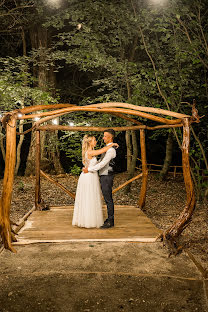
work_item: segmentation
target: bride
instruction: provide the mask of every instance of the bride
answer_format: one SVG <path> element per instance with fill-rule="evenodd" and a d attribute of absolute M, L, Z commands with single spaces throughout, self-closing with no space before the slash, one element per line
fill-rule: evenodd
<path fill-rule="evenodd" d="M 72 224 L 74 226 L 89 228 L 97 227 L 98 228 L 103 225 L 102 201 L 101 198 L 101 189 L 98 174 L 97 172 L 93 172 L 83 173 L 83 171 L 80 175 L 77 186 Z M 97 160 L 95 156 L 106 153 L 108 149 L 114 146 L 118 147 L 118 143 L 112 143 L 105 147 L 98 150 L 94 150 L 97 142 L 94 136 L 85 135 L 82 142 L 82 162 L 85 167 L 93 166 L 97 164 Z"/>

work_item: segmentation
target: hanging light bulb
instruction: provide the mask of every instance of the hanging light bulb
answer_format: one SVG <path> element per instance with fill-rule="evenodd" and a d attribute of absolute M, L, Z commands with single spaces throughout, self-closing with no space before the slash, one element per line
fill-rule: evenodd
<path fill-rule="evenodd" d="M 57 125 L 58 125 L 58 119 L 57 118 L 52 120 L 52 124 Z"/>
<path fill-rule="evenodd" d="M 82 24 L 80 23 L 78 25 L 77 23 L 77 28 L 79 31 L 82 27 Z"/>
<path fill-rule="evenodd" d="M 32 120 L 36 121 L 40 120 L 40 117 L 36 117 Z"/>
<path fill-rule="evenodd" d="M 68 122 L 69 126 L 73 127 L 74 126 L 74 122 L 70 121 Z"/>

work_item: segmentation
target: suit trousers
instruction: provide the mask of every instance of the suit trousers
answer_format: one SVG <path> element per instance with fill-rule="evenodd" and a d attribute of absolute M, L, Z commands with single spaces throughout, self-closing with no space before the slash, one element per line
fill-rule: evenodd
<path fill-rule="evenodd" d="M 110 175 L 101 175 L 100 178 L 101 188 L 104 198 L 105 201 L 107 206 L 108 218 L 110 221 L 113 220 L 114 220 L 114 206 L 112 194 L 113 181 L 114 175 L 112 174 Z"/>

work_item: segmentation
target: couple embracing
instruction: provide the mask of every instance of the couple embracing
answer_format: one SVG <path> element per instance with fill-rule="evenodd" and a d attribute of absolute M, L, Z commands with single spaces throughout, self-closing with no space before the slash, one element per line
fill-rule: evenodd
<path fill-rule="evenodd" d="M 90 228 L 96 227 L 99 228 L 110 228 L 114 226 L 114 205 L 112 195 L 113 177 L 113 160 L 116 156 L 116 149 L 119 144 L 112 142 L 115 136 L 115 132 L 112 128 L 104 131 L 103 141 L 107 145 L 103 148 L 96 150 L 94 149 L 96 145 L 96 138 L 93 136 L 85 135 L 82 144 L 82 160 L 84 167 L 78 181 L 74 209 L 72 224 L 79 227 Z M 101 190 L 102 188 L 102 193 L 107 206 L 108 217 L 104 222 L 103 218 L 102 205 Z M 101 155 L 99 162 L 95 157 Z"/>

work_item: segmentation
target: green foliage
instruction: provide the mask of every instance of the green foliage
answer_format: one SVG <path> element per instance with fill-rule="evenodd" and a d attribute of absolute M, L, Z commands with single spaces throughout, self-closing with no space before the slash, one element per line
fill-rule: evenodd
<path fill-rule="evenodd" d="M 81 142 L 82 138 L 82 134 L 78 132 L 70 132 L 66 131 L 60 138 L 59 145 L 60 146 L 60 150 L 63 150 L 69 160 L 69 163 L 68 168 L 75 168 L 77 165 L 78 163 L 78 166 L 82 166 L 82 144 Z"/>
<path fill-rule="evenodd" d="M 70 172 L 74 175 L 80 175 L 81 171 L 82 173 L 82 168 L 77 166 L 76 163 L 71 169 L 71 171 Z"/>
<path fill-rule="evenodd" d="M 0 104 L 2 110 L 8 111 L 25 106 L 32 105 L 33 102 L 44 102 L 45 104 L 55 102 L 55 99 L 47 92 L 43 91 L 38 88 L 33 86 L 34 80 L 32 76 L 29 71 L 29 58 L 19 57 L 13 58 L 10 57 L 6 58 L 0 58 Z"/>

